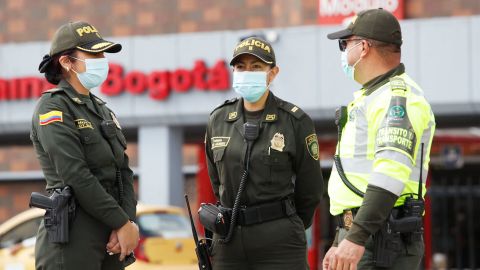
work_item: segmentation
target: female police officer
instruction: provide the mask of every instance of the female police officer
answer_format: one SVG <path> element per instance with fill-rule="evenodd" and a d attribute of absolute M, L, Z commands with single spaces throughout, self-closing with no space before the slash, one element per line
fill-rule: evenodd
<path fill-rule="evenodd" d="M 49 54 L 44 57 L 39 69 L 51 84 L 59 84 L 57 88 L 45 92 L 40 99 L 34 111 L 32 122 L 31 137 L 47 183 L 46 189 L 51 193 L 58 191 L 68 186 L 72 189 L 76 203 L 75 215 L 71 217 L 68 243 L 64 244 L 52 243 L 49 239 L 44 221 L 40 224 L 35 250 L 36 260 L 36 269 L 123 269 L 123 260 L 137 245 L 139 236 L 137 227 L 133 222 L 136 215 L 136 202 L 134 196 L 132 172 L 128 165 L 128 157 L 124 152 L 126 148 L 126 141 L 115 115 L 107 108 L 102 100 L 90 93 L 91 89 L 102 84 L 108 73 L 108 62 L 103 52 L 115 53 L 121 51 L 121 45 L 103 40 L 94 26 L 84 22 L 75 22 L 62 25 L 54 35 Z"/>
<path fill-rule="evenodd" d="M 220 269 L 306 269 L 306 248 L 305 229 L 311 225 L 314 212 L 322 194 L 323 182 L 320 168 L 318 144 L 315 130 L 311 118 L 298 107 L 277 97 L 269 90 L 269 86 L 279 72 L 272 46 L 264 40 L 252 36 L 240 42 L 236 47 L 230 63 L 233 67 L 233 88 L 242 97 L 226 101 L 211 113 L 206 131 L 206 154 L 208 162 L 208 169 L 214 193 L 224 207 L 232 208 L 239 189 L 240 181 L 244 168 L 246 146 L 243 127 L 245 121 L 259 125 L 259 134 L 251 149 L 248 177 L 240 198 L 241 207 L 231 241 L 227 243 L 215 234 L 211 254 L 213 258 L 213 269 Z"/>

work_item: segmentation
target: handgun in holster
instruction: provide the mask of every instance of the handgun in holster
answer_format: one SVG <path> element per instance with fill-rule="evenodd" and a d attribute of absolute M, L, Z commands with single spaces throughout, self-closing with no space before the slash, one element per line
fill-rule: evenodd
<path fill-rule="evenodd" d="M 373 256 L 375 266 L 380 267 L 387 267 L 387 268 L 392 266 L 396 258 L 401 251 L 402 247 L 402 243 L 401 236 L 399 232 L 394 232 L 391 228 L 389 220 L 382 226 L 380 230 L 376 232 L 373 236 L 374 245 Z"/>
<path fill-rule="evenodd" d="M 64 244 L 69 242 L 69 222 L 73 219 L 75 212 L 75 203 L 71 188 L 67 186 L 62 189 L 54 189 L 50 197 L 44 195 L 33 191 L 31 195 L 29 206 L 31 206 L 47 210 L 44 216 L 44 225 L 47 231 L 49 242 L 53 243 Z"/>

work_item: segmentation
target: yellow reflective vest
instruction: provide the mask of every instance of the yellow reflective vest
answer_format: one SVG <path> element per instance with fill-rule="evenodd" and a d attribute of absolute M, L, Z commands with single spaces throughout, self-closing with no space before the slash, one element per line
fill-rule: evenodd
<path fill-rule="evenodd" d="M 365 193 L 368 184 L 374 185 L 391 192 L 399 197 L 394 206 L 402 205 L 407 195 L 412 194 L 416 197 L 420 178 L 420 169 L 422 169 L 423 197 L 426 191 L 425 185 L 428 169 L 430 150 L 435 128 L 435 121 L 433 113 L 429 104 L 424 97 L 421 89 L 407 74 L 403 73 L 397 76 L 391 77 L 388 82 L 369 94 L 365 88 L 354 93 L 354 100 L 347 106 L 348 118 L 342 130 L 341 139 L 337 145 L 337 153 L 340 157 L 344 172 L 350 182 L 358 189 Z M 335 166 L 333 167 L 328 186 L 328 191 L 330 199 L 330 211 L 332 215 L 339 215 L 346 209 L 357 208 L 361 206 L 363 199 L 350 190 L 342 181 Z M 420 144 L 424 143 L 423 164 L 420 164 Z"/>

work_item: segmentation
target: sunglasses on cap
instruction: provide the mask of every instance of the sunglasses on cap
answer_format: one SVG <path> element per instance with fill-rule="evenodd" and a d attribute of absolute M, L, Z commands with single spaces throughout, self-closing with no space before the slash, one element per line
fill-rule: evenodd
<path fill-rule="evenodd" d="M 339 47 L 340 51 L 344 52 L 346 50 L 348 42 L 351 41 L 361 41 L 365 39 L 338 39 Z"/>

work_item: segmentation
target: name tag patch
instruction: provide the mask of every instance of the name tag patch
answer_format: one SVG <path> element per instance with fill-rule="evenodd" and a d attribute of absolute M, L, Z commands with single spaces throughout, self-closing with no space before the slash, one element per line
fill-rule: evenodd
<path fill-rule="evenodd" d="M 212 137 L 211 139 L 212 149 L 226 147 L 228 145 L 230 138 L 231 137 Z"/>
<path fill-rule="evenodd" d="M 87 128 L 94 129 L 92 123 L 90 121 L 83 119 L 76 119 L 75 121 L 74 119 L 76 127 L 79 129 L 83 129 Z"/>

